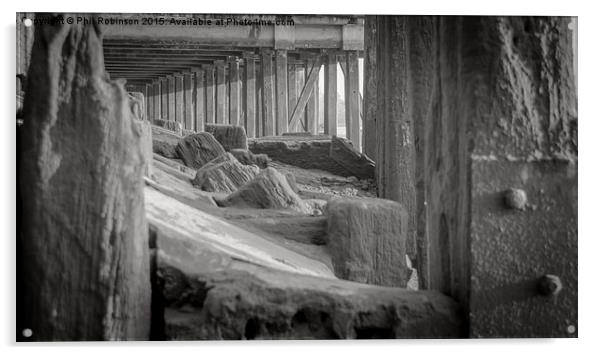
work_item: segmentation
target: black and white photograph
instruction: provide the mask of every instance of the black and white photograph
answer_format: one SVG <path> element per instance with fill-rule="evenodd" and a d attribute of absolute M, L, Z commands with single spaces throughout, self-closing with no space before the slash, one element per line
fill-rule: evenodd
<path fill-rule="evenodd" d="M 342 3 L 338 12 L 325 13 L 314 6 L 298 13 L 206 11 L 199 2 L 197 12 L 25 11 L 15 12 L 16 56 L 14 123 L 10 122 L 15 167 L 13 187 L 16 203 L 7 207 L 15 217 L 11 254 L 14 308 L 8 340 L 18 347 L 34 342 L 66 344 L 74 342 L 156 341 L 164 345 L 186 343 L 199 347 L 215 341 L 235 341 L 241 352 L 248 340 L 302 344 L 316 340 L 396 340 L 392 345 L 439 339 L 579 338 L 578 241 L 578 12 L 508 14 L 491 11 L 453 15 L 409 12 L 348 12 Z M 597 239 L 596 232 L 579 230 L 586 238 Z"/>

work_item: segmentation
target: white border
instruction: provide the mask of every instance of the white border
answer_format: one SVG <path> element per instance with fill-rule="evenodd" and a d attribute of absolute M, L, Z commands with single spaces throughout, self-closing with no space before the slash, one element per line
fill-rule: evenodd
<path fill-rule="evenodd" d="M 533 353 L 564 354 L 601 351 L 597 341 L 602 338 L 599 300 L 602 295 L 600 272 L 602 259 L 599 254 L 602 250 L 602 234 L 600 221 L 600 180 L 602 129 L 601 67 L 600 14 L 593 1 L 587 2 L 549 0 L 545 1 L 501 0 L 496 2 L 453 0 L 428 1 L 424 0 L 398 2 L 380 0 L 332 2 L 321 0 L 282 1 L 242 0 L 219 1 L 149 2 L 136 3 L 131 0 L 74 1 L 39 0 L 20 2 L 8 1 L 3 4 L 2 18 L 4 46 L 2 72 L 2 106 L 4 114 L 1 125 L 0 195 L 3 199 L 0 212 L 0 225 L 5 233 L 0 234 L 3 271 L 3 290 L 0 294 L 1 315 L 0 332 L 2 352 L 21 354 L 44 352 L 49 355 L 81 354 L 94 355 L 117 351 L 143 351 L 147 355 L 186 350 L 205 353 L 268 354 L 304 354 L 324 351 L 333 354 L 363 354 L 373 349 L 381 353 L 446 354 L 518 354 L 528 350 Z M 341 13 L 352 14 L 445 14 L 468 15 L 550 15 L 579 16 L 579 111 L 581 118 L 579 125 L 579 146 L 581 165 L 579 171 L 579 190 L 585 193 L 579 195 L 579 234 L 580 238 L 579 267 L 579 340 L 457 340 L 435 341 L 410 340 L 406 341 L 252 342 L 122 343 L 106 343 L 23 345 L 14 343 L 15 231 L 15 127 L 14 123 L 15 93 L 15 11 L 61 11 L 75 12 L 137 12 L 258 13 L 323 14 Z"/>

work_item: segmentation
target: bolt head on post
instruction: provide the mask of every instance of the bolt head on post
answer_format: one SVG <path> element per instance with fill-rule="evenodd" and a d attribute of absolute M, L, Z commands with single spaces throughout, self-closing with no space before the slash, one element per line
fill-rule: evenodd
<path fill-rule="evenodd" d="M 518 210 L 525 210 L 527 203 L 527 196 L 525 191 L 521 189 L 511 188 L 504 192 L 504 202 L 507 207 L 511 209 Z"/>
<path fill-rule="evenodd" d="M 549 297 L 555 296 L 559 294 L 563 287 L 562 283 L 559 277 L 555 275 L 548 274 L 541 277 L 538 282 L 538 291 L 541 295 Z"/>

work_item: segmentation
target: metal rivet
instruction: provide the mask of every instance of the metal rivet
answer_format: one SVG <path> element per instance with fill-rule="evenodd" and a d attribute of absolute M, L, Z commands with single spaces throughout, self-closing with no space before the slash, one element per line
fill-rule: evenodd
<path fill-rule="evenodd" d="M 31 329 L 27 328 L 22 331 L 22 335 L 27 338 L 31 337 L 33 333 Z"/>
<path fill-rule="evenodd" d="M 23 23 L 25 27 L 29 27 L 32 26 L 33 22 L 31 19 L 27 18 L 25 18 L 24 20 L 23 18 Z"/>
<path fill-rule="evenodd" d="M 548 296 L 554 296 L 558 294 L 563 288 L 562 283 L 559 277 L 555 275 L 548 274 L 541 277 L 538 283 L 538 290 L 541 295 Z"/>
<path fill-rule="evenodd" d="M 520 189 L 511 188 L 504 192 L 504 201 L 507 207 L 512 209 L 523 210 L 526 208 L 527 202 L 527 196 L 525 190 Z"/>

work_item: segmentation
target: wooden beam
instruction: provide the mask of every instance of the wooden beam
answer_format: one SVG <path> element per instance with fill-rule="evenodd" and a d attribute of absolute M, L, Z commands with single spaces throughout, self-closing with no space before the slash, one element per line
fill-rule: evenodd
<path fill-rule="evenodd" d="M 359 149 L 361 144 L 360 130 L 360 111 L 359 98 L 360 94 L 359 89 L 359 68 L 358 55 L 357 51 L 350 51 L 347 55 L 347 74 L 345 78 L 345 82 L 346 88 L 345 92 L 346 134 L 348 139 L 350 139 L 356 149 Z"/>
<path fill-rule="evenodd" d="M 264 135 L 263 123 L 264 119 L 262 118 L 264 117 L 263 110 L 264 112 L 263 103 L 263 68 L 260 62 L 260 65 L 256 65 L 256 106 L 257 104 L 256 111 L 256 115 L 257 115 L 255 123 L 256 127 L 256 134 L 259 138 Z"/>
<path fill-rule="evenodd" d="M 184 121 L 184 95 L 183 78 L 183 74 L 175 74 L 175 120 L 180 123 L 183 128 L 185 124 Z"/>
<path fill-rule="evenodd" d="M 325 113 L 324 122 L 324 133 L 328 135 L 335 136 L 337 135 L 337 59 L 335 54 L 329 53 L 327 56 L 327 62 L 325 66 L 324 83 L 325 81 L 324 106 Z"/>
<path fill-rule="evenodd" d="M 204 67 L 205 71 L 206 83 L 205 90 L 206 94 L 206 98 L 205 102 L 206 106 L 206 123 L 216 123 L 215 106 L 215 67 L 211 65 L 208 66 Z"/>
<path fill-rule="evenodd" d="M 299 86 L 297 78 L 297 66 L 289 63 L 288 68 L 288 117 L 291 117 L 297 101 L 298 97 L 298 91 L 299 93 L 298 86 Z M 289 130 L 293 132 L 297 131 L 296 128 L 291 126 Z"/>
<path fill-rule="evenodd" d="M 256 31 L 255 26 L 184 26 L 162 25 L 149 25 L 101 25 L 105 40 L 172 41 L 185 41 L 204 46 L 250 48 L 274 48 L 276 41 L 275 27 L 260 31 Z M 347 48 L 359 50 L 363 45 L 363 24 L 348 25 L 345 29 L 345 37 L 343 32 L 344 28 L 340 25 L 298 25 L 292 26 L 287 36 L 292 43 L 286 43 L 287 48 L 337 48 L 342 49 L 344 44 L 353 44 L 354 47 Z"/>
<path fill-rule="evenodd" d="M 230 104 L 230 124 L 235 125 L 240 125 L 241 109 L 241 88 L 239 68 L 240 63 L 238 58 L 233 57 L 229 59 L 229 67 L 230 71 L 229 75 L 230 95 L 229 106 Z"/>
<path fill-rule="evenodd" d="M 289 126 L 293 126 L 301 119 L 303 111 L 309 100 L 311 94 L 314 90 L 315 85 L 314 85 L 319 76 L 319 72 L 322 60 L 321 56 L 317 56 L 314 60 L 311 69 L 301 93 L 294 110 L 292 116 L 289 121 Z"/>
<path fill-rule="evenodd" d="M 342 57 L 344 58 L 341 62 L 340 60 L 339 63 L 344 79 L 347 75 L 347 68 L 346 61 L 346 55 Z M 361 118 L 363 114 L 363 96 L 361 92 L 359 94 L 360 115 Z"/>
<path fill-rule="evenodd" d="M 168 117 L 168 86 L 167 79 L 166 77 L 162 77 L 160 78 L 159 78 L 161 93 L 161 112 L 159 117 L 156 117 L 162 119 L 167 119 Z"/>
<path fill-rule="evenodd" d="M 297 95 L 294 102 L 291 105 L 291 113 L 288 118 L 292 117 L 292 112 L 293 112 L 300 95 L 301 91 L 302 91 L 306 81 L 306 74 L 305 61 L 303 63 L 297 66 L 296 74 L 297 82 L 297 90 L 296 88 Z M 307 126 L 307 110 L 308 109 L 304 108 L 302 114 L 303 119 L 299 121 L 296 125 L 291 125 L 291 130 L 300 131 L 306 131 L 305 127 Z"/>
<path fill-rule="evenodd" d="M 185 128 L 189 130 L 194 130 L 194 119 L 193 114 L 194 110 L 193 101 L 193 73 L 183 73 L 184 85 L 184 116 Z"/>
<path fill-rule="evenodd" d="M 153 120 L 159 117 L 160 115 L 160 102 L 161 98 L 160 93 L 160 88 L 159 81 L 157 80 L 153 80 L 153 85 L 152 83 L 153 90 L 152 99 L 153 97 L 152 118 Z"/>
<path fill-rule="evenodd" d="M 364 44 L 366 44 L 365 48 L 363 66 L 364 64 L 364 79 L 363 83 L 364 87 L 363 91 L 365 100 L 360 97 L 360 103 L 362 115 L 362 151 L 370 158 L 375 159 L 376 155 L 377 139 L 376 132 L 377 90 L 378 86 L 377 79 L 376 47 L 377 43 L 376 32 L 376 16 L 365 16 Z"/>
<path fill-rule="evenodd" d="M 263 134 L 267 136 L 275 135 L 276 134 L 274 98 L 274 81 L 272 57 L 272 52 L 268 51 L 264 51 L 261 56 L 262 76 L 263 111 Z"/>
<path fill-rule="evenodd" d="M 288 108 L 288 86 L 287 79 L 288 81 L 287 66 L 287 50 L 278 50 L 276 53 L 276 124 L 276 131 L 278 135 L 281 135 L 289 130 L 288 119 L 289 115 Z"/>
<path fill-rule="evenodd" d="M 215 61 L 216 75 L 216 124 L 226 124 L 226 82 L 225 84 L 226 70 L 225 63 L 222 61 Z"/>
<path fill-rule="evenodd" d="M 318 90 L 319 80 L 315 80 L 314 87 L 310 95 L 306 108 L 306 118 L 305 130 L 313 134 L 317 134 L 318 110 L 318 106 L 319 94 Z M 313 64 L 313 60 L 309 59 L 306 62 L 306 72 L 310 75 L 310 69 Z M 318 68 L 318 74 L 321 67 L 321 62 Z"/>
<path fill-rule="evenodd" d="M 148 85 L 148 91 L 147 104 L 148 106 L 146 112 L 147 110 L 147 116 L 151 118 L 153 117 L 154 109 L 155 92 L 153 91 L 155 90 L 154 85 L 154 81 L 151 81 Z M 134 84 L 128 80 L 126 84 L 126 88 L 130 85 Z"/>
<path fill-rule="evenodd" d="M 194 129 L 196 132 L 200 132 L 204 131 L 204 127 L 206 115 L 206 108 L 205 101 L 206 103 L 205 82 L 205 71 L 202 69 L 195 69 L 194 72 L 194 76 L 193 80 L 195 88 L 194 93 L 195 103 L 194 107 L 195 113 L 195 125 Z"/>
<path fill-rule="evenodd" d="M 152 94 L 152 90 L 153 88 L 152 84 L 146 84 L 145 87 L 145 106 L 147 119 L 152 121 L 153 117 L 152 116 L 152 109 L 150 103 L 150 95 Z"/>
<path fill-rule="evenodd" d="M 105 66 L 117 66 L 134 67 L 138 66 L 145 67 L 157 67 L 159 68 L 167 66 L 174 67 L 182 67 L 187 68 L 191 66 L 211 63 L 216 60 L 221 59 L 218 56 L 217 59 L 211 60 L 210 59 L 204 60 L 199 60 L 198 58 L 190 59 L 184 59 L 175 57 L 164 60 L 140 59 L 127 59 L 109 58 L 105 58 Z"/>
<path fill-rule="evenodd" d="M 175 95 L 175 78 L 173 75 L 169 75 L 167 79 L 168 79 L 168 114 L 167 118 L 168 120 L 175 121 L 176 98 Z"/>
<path fill-rule="evenodd" d="M 256 129 L 255 125 L 256 119 L 256 90 L 255 59 L 250 55 L 245 55 L 245 79 L 246 83 L 245 88 L 245 96 L 246 102 L 245 106 L 246 128 L 247 137 L 254 138 Z"/>

